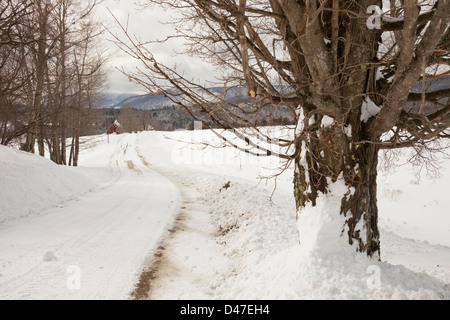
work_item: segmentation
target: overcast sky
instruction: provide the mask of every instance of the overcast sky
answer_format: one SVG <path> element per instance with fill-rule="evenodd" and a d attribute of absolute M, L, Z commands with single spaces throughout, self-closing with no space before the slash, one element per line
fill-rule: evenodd
<path fill-rule="evenodd" d="M 171 13 L 158 8 L 152 9 L 143 9 L 135 4 L 134 0 L 105 0 L 97 9 L 98 17 L 112 32 L 120 35 L 120 31 L 116 23 L 108 10 L 109 9 L 124 26 L 128 22 L 129 33 L 140 37 L 142 41 L 163 39 L 167 35 L 171 34 L 171 27 L 160 23 L 168 20 Z M 135 69 L 138 63 L 119 50 L 112 42 L 105 41 L 105 45 L 113 56 L 108 64 L 109 76 L 108 86 L 106 91 L 110 92 L 125 93 L 143 93 L 142 88 L 131 83 L 128 80 L 124 75 L 115 69 L 122 67 L 131 72 Z M 169 66 L 173 66 L 176 62 L 179 69 L 184 71 L 187 76 L 204 79 L 211 75 L 211 68 L 208 67 L 188 57 L 175 55 L 174 49 L 180 50 L 181 42 L 171 41 L 170 44 L 159 45 L 152 47 L 152 52 L 155 57 Z M 107 33 L 105 37 L 111 40 L 112 36 Z"/>

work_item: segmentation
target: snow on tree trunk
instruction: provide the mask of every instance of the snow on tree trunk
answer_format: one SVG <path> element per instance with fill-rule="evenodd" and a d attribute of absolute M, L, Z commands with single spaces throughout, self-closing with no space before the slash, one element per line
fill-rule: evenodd
<path fill-rule="evenodd" d="M 380 243 L 378 225 L 377 186 L 377 174 L 378 154 L 379 148 L 377 144 L 366 143 L 357 146 L 356 150 L 357 158 L 357 162 L 354 168 L 356 175 L 352 175 L 351 179 L 348 179 L 347 184 L 355 190 L 344 197 L 342 202 L 341 211 L 347 218 L 346 222 L 347 232 L 350 244 L 356 243 L 358 246 L 358 251 L 365 252 L 372 257 L 380 257 Z"/>
<path fill-rule="evenodd" d="M 300 118 L 301 123 L 297 124 L 297 134 L 299 138 L 297 145 L 297 156 L 295 160 L 294 183 L 294 192 L 297 208 L 297 218 L 301 244 L 312 250 L 319 248 L 328 252 L 339 250 L 338 247 L 352 245 L 353 250 L 364 252 L 370 257 L 379 258 L 380 254 L 379 234 L 377 224 L 378 217 L 377 200 L 377 186 L 376 182 L 378 157 L 378 144 L 370 143 L 353 144 L 349 135 L 350 128 L 339 125 L 328 117 L 324 117 L 317 122 L 313 119 Z"/>

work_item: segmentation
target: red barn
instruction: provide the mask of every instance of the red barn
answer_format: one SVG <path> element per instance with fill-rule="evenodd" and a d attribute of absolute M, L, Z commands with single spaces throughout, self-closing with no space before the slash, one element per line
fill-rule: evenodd
<path fill-rule="evenodd" d="M 116 123 L 114 123 L 108 128 L 107 133 L 107 134 L 111 134 L 114 133 L 118 134 L 120 133 L 119 131 L 119 127 L 118 123 L 114 122 Z"/>

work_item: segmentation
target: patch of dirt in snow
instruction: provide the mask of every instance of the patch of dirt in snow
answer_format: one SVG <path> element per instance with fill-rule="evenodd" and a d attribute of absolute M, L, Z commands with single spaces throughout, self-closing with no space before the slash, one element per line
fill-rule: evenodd
<path fill-rule="evenodd" d="M 217 231 L 210 221 L 211 210 L 194 184 L 183 179 L 165 174 L 180 187 L 183 199 L 179 213 L 174 220 L 172 225 L 142 272 L 139 281 L 131 295 L 132 299 L 141 300 L 206 299 L 214 299 L 213 291 L 217 283 L 221 281 L 222 275 L 227 273 L 230 268 L 230 263 L 223 253 L 223 246 L 216 242 Z"/>

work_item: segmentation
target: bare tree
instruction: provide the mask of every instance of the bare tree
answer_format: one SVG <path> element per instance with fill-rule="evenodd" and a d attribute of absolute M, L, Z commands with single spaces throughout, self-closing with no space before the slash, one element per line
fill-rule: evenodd
<path fill-rule="evenodd" d="M 69 159 L 69 163 L 76 167 L 78 164 L 79 148 L 82 120 L 89 112 L 93 105 L 100 96 L 100 92 L 103 87 L 105 74 L 102 69 L 107 59 L 103 52 L 99 50 L 99 25 L 89 18 L 81 24 L 80 31 L 81 39 L 73 49 L 73 66 L 74 82 L 71 88 L 72 120 L 72 141 Z"/>
<path fill-rule="evenodd" d="M 102 32 L 101 26 L 93 20 L 94 9 L 102 1 L 98 0 L 87 1 L 83 3 L 72 0 L 57 0 L 55 11 L 55 20 L 58 33 L 58 48 L 53 60 L 52 85 L 49 89 L 49 97 L 53 97 L 51 114 L 52 120 L 51 137 L 48 141 L 52 159 L 59 164 L 67 164 L 66 145 L 67 136 L 72 136 L 72 140 L 69 164 L 77 165 L 79 145 L 80 127 L 83 119 L 88 113 L 90 108 L 97 98 L 99 91 L 103 86 L 102 82 L 103 72 L 102 68 L 106 60 L 97 39 Z"/>
<path fill-rule="evenodd" d="M 15 139 L 26 133 L 30 127 L 30 123 L 27 122 L 23 96 L 25 92 L 27 83 L 32 75 L 24 68 L 27 60 L 28 54 L 25 47 L 31 40 L 27 28 L 27 24 L 28 18 L 31 13 L 32 2 L 28 1 L 20 1 L 9 0 L 0 2 L 0 134 L 1 144 L 6 145 Z"/>
<path fill-rule="evenodd" d="M 30 152 L 34 152 L 35 144 L 37 140 L 39 155 L 45 156 L 44 139 L 44 122 L 43 118 L 44 114 L 44 94 L 48 64 L 52 50 L 56 42 L 55 36 L 52 32 L 51 19 L 51 13 L 54 8 L 54 4 L 49 0 L 37 0 L 33 2 L 32 12 L 28 25 L 32 33 L 33 40 L 28 47 L 32 57 L 28 62 L 27 68 L 32 71 L 33 76 L 29 85 L 31 91 L 29 104 L 31 109 L 29 121 L 32 124 L 30 129 L 27 133 L 26 141 L 22 146 L 22 150 Z"/>
<path fill-rule="evenodd" d="M 119 118 L 118 116 L 118 121 L 120 124 L 121 133 L 128 132 L 142 131 L 144 126 L 141 118 L 144 112 L 137 110 L 133 109 L 128 103 L 121 108 Z"/>
<path fill-rule="evenodd" d="M 132 56 L 141 61 L 141 71 L 125 74 L 151 92 L 163 94 L 195 116 L 194 109 L 207 114 L 216 125 L 226 128 L 250 126 L 249 118 L 264 109 L 282 104 L 289 108 L 296 124 L 292 139 L 266 136 L 255 127 L 264 140 L 275 144 L 277 140 L 286 152 L 278 153 L 263 148 L 253 136 L 241 135 L 254 154 L 278 156 L 286 161 L 286 165 L 294 164 L 294 192 L 298 216 L 308 203 L 315 206 L 321 194 L 329 193 L 331 184 L 342 179 L 348 188 L 336 213 L 345 216 L 344 229 L 350 244 L 371 257 L 380 257 L 377 198 L 377 174 L 378 154 L 381 149 L 425 146 L 432 141 L 449 137 L 450 109 L 448 96 L 450 92 L 449 78 L 440 66 L 448 64 L 450 0 L 424 1 L 390 1 L 390 8 L 383 7 L 382 1 L 306 0 L 180 0 L 171 1 L 147 0 L 147 6 L 157 5 L 178 11 L 180 17 L 176 22 L 176 37 L 182 37 L 187 43 L 187 53 L 212 63 L 222 71 L 223 92 L 215 92 L 155 59 L 146 43 L 141 43 L 123 28 L 123 36 L 115 35 L 118 45 Z M 226 93 L 236 86 L 245 86 L 251 100 L 246 106 L 231 103 L 225 99 Z M 377 8 L 384 12 L 380 17 Z"/>
<path fill-rule="evenodd" d="M 24 135 L 27 141 L 21 143 L 21 149 L 33 153 L 37 142 L 39 154 L 44 157 L 46 141 L 51 160 L 59 164 L 67 164 L 66 140 L 70 135 L 74 138 L 70 162 L 77 165 L 80 128 L 83 118 L 89 111 L 103 85 L 103 65 L 106 60 L 97 40 L 102 31 L 102 26 L 93 20 L 94 9 L 102 0 L 79 1 L 75 0 L 9 0 L 0 2 L 0 54 L 1 58 L 0 73 L 0 95 L 1 143 L 6 144 Z"/>

